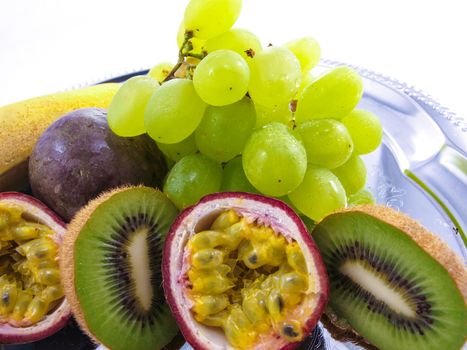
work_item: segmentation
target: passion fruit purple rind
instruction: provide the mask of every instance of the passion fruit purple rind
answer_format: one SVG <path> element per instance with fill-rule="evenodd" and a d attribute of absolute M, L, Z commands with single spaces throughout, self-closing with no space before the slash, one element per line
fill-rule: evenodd
<path fill-rule="evenodd" d="M 161 187 L 167 168 L 165 161 L 155 142 L 146 135 L 130 138 L 119 137 L 110 130 L 107 120 L 107 110 L 96 108 L 86 108 L 76 110 L 65 115 L 49 126 L 36 143 L 29 160 L 29 176 L 31 186 L 34 196 L 40 199 L 61 216 L 67 222 L 71 221 L 76 212 L 102 192 L 119 186 L 144 184 L 153 187 Z"/>
<path fill-rule="evenodd" d="M 63 296 L 59 278 L 57 257 L 56 253 L 65 231 L 65 225 L 59 217 L 42 203 L 33 197 L 24 194 L 13 192 L 0 193 L 0 267 L 1 271 L 0 284 L 0 292 L 2 297 L 0 301 L 0 343 L 5 344 L 34 342 L 54 334 L 66 325 L 70 317 L 71 313 L 69 305 Z"/>
<path fill-rule="evenodd" d="M 314 329 L 328 301 L 328 281 L 325 267 L 316 245 L 300 218 L 284 202 L 259 195 L 236 192 L 225 192 L 206 196 L 195 205 L 184 210 L 173 223 L 166 240 L 162 262 L 163 284 L 167 300 L 185 338 L 196 349 L 294 349 Z"/>

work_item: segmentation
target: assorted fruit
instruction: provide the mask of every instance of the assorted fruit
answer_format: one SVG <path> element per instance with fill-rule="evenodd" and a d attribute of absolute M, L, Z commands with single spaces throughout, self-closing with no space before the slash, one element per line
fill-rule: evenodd
<path fill-rule="evenodd" d="M 110 127 L 118 135 L 125 137 L 146 133 L 155 140 L 166 157 L 176 165 L 170 170 L 163 190 L 180 210 L 194 204 L 203 196 L 221 190 L 223 182 L 229 183 L 229 190 L 255 192 L 289 201 L 304 215 L 316 222 L 335 210 L 345 207 L 351 195 L 364 188 L 366 180 L 366 169 L 360 156 L 374 151 L 382 141 L 382 127 L 378 117 L 368 111 L 356 109 L 363 92 L 363 83 L 357 72 L 345 66 L 324 70 L 315 67 L 319 61 L 321 50 L 316 40 L 306 37 L 289 42 L 281 46 L 270 45 L 263 48 L 258 38 L 249 31 L 231 27 L 239 14 L 241 0 L 199 1 L 192 1 L 188 4 L 178 36 L 179 60 L 170 70 L 166 63 L 157 64 L 146 76 L 136 76 L 124 83 L 112 101 L 108 117 Z M 215 162 L 225 168 L 240 158 L 245 179 L 240 185 L 223 178 L 219 181 L 218 170 L 213 170 Z M 324 204 L 319 209 L 315 207 L 317 202 Z M 333 186 L 322 185 L 329 183 L 331 177 Z M 212 164 L 207 167 L 208 157 Z"/>
<path fill-rule="evenodd" d="M 35 98 L 0 107 L 0 144 L 1 148 L 0 157 L 0 191 L 24 190 L 28 189 L 28 159 L 37 140 L 50 124 L 65 114 L 79 108 L 92 107 L 107 108 L 121 85 L 113 83 L 108 83 Z"/>
<path fill-rule="evenodd" d="M 178 34 L 179 57 L 176 65 L 164 62 L 153 67 L 147 75 L 136 76 L 121 84 L 105 84 L 29 100 L 0 108 L 0 214 L 0 344 L 33 342 L 52 335 L 66 325 L 72 312 L 80 328 L 95 342 L 114 350 L 178 349 L 172 339 L 180 332 L 194 349 L 294 349 L 310 335 L 320 319 L 336 337 L 343 331 L 354 342 L 382 349 L 461 349 L 467 338 L 467 271 L 464 264 L 444 243 L 413 220 L 389 208 L 374 205 L 374 196 L 365 186 L 367 172 L 362 157 L 380 146 L 383 134 L 381 123 L 373 113 L 357 108 L 363 93 L 363 82 L 356 71 L 343 65 L 329 70 L 317 66 L 322 51 L 316 40 L 307 36 L 281 45 L 264 46 L 248 29 L 232 28 L 240 13 L 242 0 L 189 0 Z M 34 197 L 11 190 L 33 193 Z"/>

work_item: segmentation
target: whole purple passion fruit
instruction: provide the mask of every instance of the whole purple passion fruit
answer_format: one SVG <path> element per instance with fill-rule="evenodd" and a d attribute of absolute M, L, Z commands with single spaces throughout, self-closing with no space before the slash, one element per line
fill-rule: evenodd
<path fill-rule="evenodd" d="M 90 108 L 74 110 L 53 123 L 41 136 L 36 144 L 29 161 L 29 174 L 31 186 L 35 196 L 43 201 L 62 217 L 66 221 L 70 221 L 76 212 L 90 200 L 98 196 L 101 192 L 121 185 L 142 184 L 154 187 L 161 187 L 162 181 L 166 174 L 167 168 L 164 158 L 154 142 L 146 135 L 128 138 L 120 137 L 114 134 L 110 129 L 107 122 L 107 113 L 106 109 Z"/>

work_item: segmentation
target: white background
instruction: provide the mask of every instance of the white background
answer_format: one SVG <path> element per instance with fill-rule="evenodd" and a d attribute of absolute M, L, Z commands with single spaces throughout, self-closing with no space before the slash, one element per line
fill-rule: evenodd
<path fill-rule="evenodd" d="M 358 65 L 389 75 L 422 89 L 443 104 L 465 118 L 467 114 L 467 35 L 466 2 L 462 0 L 404 0 L 379 1 L 375 0 L 321 0 L 244 0 L 243 11 L 236 26 L 249 29 L 258 35 L 264 44 L 281 44 L 292 39 L 304 36 L 314 36 L 322 46 L 323 57 Z M 29 97 L 66 89 L 153 65 L 162 60 L 176 61 L 177 50 L 175 42 L 176 33 L 187 0 L 134 0 L 130 1 L 92 0 L 71 1 L 63 0 L 0 0 L 0 105 Z"/>

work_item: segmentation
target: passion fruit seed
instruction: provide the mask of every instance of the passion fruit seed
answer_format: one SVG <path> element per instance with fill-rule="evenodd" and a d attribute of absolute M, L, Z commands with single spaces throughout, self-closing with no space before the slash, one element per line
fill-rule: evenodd
<path fill-rule="evenodd" d="M 299 322 L 293 320 L 292 322 L 286 323 L 283 324 L 281 333 L 283 337 L 287 339 L 292 342 L 302 338 L 302 335 L 301 326 Z"/>
<path fill-rule="evenodd" d="M 287 317 L 291 309 L 302 302 L 309 283 L 305 259 L 296 241 L 289 241 L 269 227 L 248 222 L 233 210 L 227 210 L 218 215 L 209 229 L 195 234 L 189 240 L 187 246 L 190 266 L 187 273 L 190 284 L 189 294 L 193 302 L 192 311 L 196 320 L 208 326 L 222 327 L 230 344 L 236 348 L 243 349 L 252 347 L 259 335 L 276 331 L 291 343 L 302 338 L 302 324 L 298 321 Z"/>
<path fill-rule="evenodd" d="M 57 259 L 58 245 L 53 239 L 54 233 L 51 229 L 44 225 L 28 220 L 22 208 L 18 206 L 7 204 L 0 204 L 0 323 L 8 323 L 15 327 L 28 327 L 42 320 L 47 313 L 56 306 L 55 302 L 63 297 Z"/>

